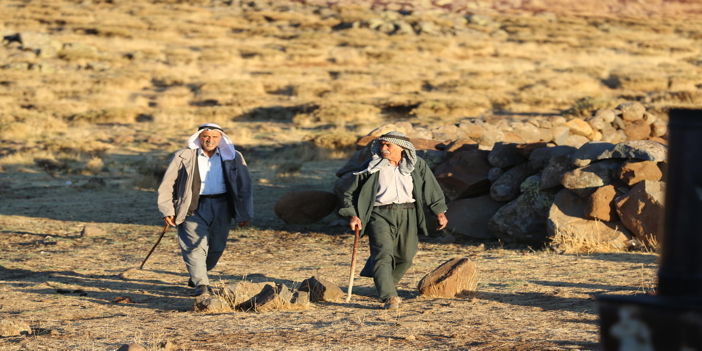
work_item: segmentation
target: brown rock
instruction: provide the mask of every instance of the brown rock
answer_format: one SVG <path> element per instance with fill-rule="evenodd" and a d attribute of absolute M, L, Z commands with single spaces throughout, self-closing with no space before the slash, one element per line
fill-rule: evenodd
<path fill-rule="evenodd" d="M 529 123 L 518 123 L 513 126 L 513 132 L 517 135 L 523 140 L 527 143 L 535 143 L 541 141 L 541 134 L 539 128 L 533 124 Z"/>
<path fill-rule="evenodd" d="M 555 127 L 551 129 L 552 133 L 552 140 L 557 146 L 565 145 L 567 139 L 570 134 L 570 130 L 571 129 L 566 126 L 562 125 L 558 126 L 555 126 Z"/>
<path fill-rule="evenodd" d="M 513 132 L 505 131 L 504 133 L 503 131 L 503 136 L 502 141 L 509 143 L 521 144 L 526 142 L 526 140 L 519 135 Z"/>
<path fill-rule="evenodd" d="M 461 131 L 469 138 L 474 140 L 478 140 L 482 137 L 483 133 L 483 129 L 479 123 L 474 120 L 466 119 L 460 122 L 458 126 Z"/>
<path fill-rule="evenodd" d="M 584 200 L 567 189 L 562 189 L 556 196 L 550 210 L 547 222 L 547 232 L 550 237 L 554 237 L 558 235 L 564 236 L 568 241 L 573 243 L 573 247 L 562 248 L 567 252 L 571 249 L 577 249 L 578 245 L 596 245 L 603 244 L 612 246 L 620 249 L 632 246 L 635 242 L 631 241 L 632 235 L 627 228 L 623 226 L 621 222 L 605 222 L 597 220 L 591 220 L 584 217 L 585 208 L 586 204 Z"/>
<path fill-rule="evenodd" d="M 274 208 L 275 214 L 288 224 L 310 224 L 319 221 L 328 215 L 336 209 L 338 201 L 337 196 L 330 192 L 314 190 L 306 190 L 304 191 L 297 191 L 286 193 L 279 199 Z"/>
<path fill-rule="evenodd" d="M 607 123 L 612 123 L 616 117 L 617 116 L 615 112 L 613 110 L 609 109 L 602 109 L 595 111 L 594 116 L 596 117 L 600 117 Z"/>
<path fill-rule="evenodd" d="M 86 225 L 83 229 L 81 233 L 82 238 L 83 237 L 93 237 L 102 236 L 106 235 L 106 231 L 103 229 L 93 225 Z"/>
<path fill-rule="evenodd" d="M 125 303 L 129 304 L 134 302 L 132 300 L 130 297 L 124 296 L 118 296 L 114 298 L 112 302 L 115 303 Z"/>
<path fill-rule="evenodd" d="M 451 298 L 463 294 L 475 291 L 477 284 L 477 271 L 475 263 L 467 258 L 454 258 L 444 263 L 422 278 L 418 285 L 418 289 L 421 295 L 429 297 L 442 297 Z"/>
<path fill-rule="evenodd" d="M 591 140 L 586 137 L 581 135 L 569 135 L 563 145 L 570 146 L 578 148 L 590 141 Z"/>
<path fill-rule="evenodd" d="M 589 219 L 595 219 L 610 222 L 619 220 L 614 200 L 618 194 L 614 185 L 607 185 L 597 189 L 586 201 L 586 204 L 584 212 L 585 217 Z"/>
<path fill-rule="evenodd" d="M 627 140 L 645 140 L 650 136 L 651 132 L 651 127 L 646 121 L 642 120 L 637 120 L 632 122 L 624 121 L 625 125 L 624 132 L 627 136 Z"/>
<path fill-rule="evenodd" d="M 261 282 L 257 283 L 251 282 L 239 282 L 228 285 L 225 291 L 225 295 L 235 308 L 246 311 L 250 310 L 254 308 L 252 298 L 257 295 L 263 290 L 265 286 L 275 286 L 275 283 L 269 282 Z"/>
<path fill-rule="evenodd" d="M 645 107 L 641 103 L 637 102 L 625 102 L 616 107 L 622 112 L 621 118 L 625 121 L 633 121 L 642 120 L 643 116 L 646 111 Z"/>
<path fill-rule="evenodd" d="M 313 276 L 313 277 L 306 279 L 302 281 L 298 290 L 308 292 L 310 296 L 310 302 L 316 302 L 321 301 L 334 302 L 342 300 L 345 296 L 342 290 L 336 285 L 322 278 L 317 278 Z"/>
<path fill-rule="evenodd" d="M 658 162 L 648 161 L 643 161 L 632 159 L 624 162 L 618 172 L 618 175 L 620 179 L 630 186 L 644 180 L 650 180 L 657 181 L 661 180 L 663 175 L 661 170 L 658 166 Z"/>
<path fill-rule="evenodd" d="M 625 226 L 640 240 L 647 246 L 661 242 L 662 236 L 661 222 L 664 208 L 663 204 L 665 189 L 665 183 L 660 181 L 652 181 L 646 180 L 636 184 L 627 194 L 617 198 L 616 203 L 617 211 Z"/>
<path fill-rule="evenodd" d="M 583 120 L 579 118 L 574 118 L 564 124 L 570 128 L 570 133 L 574 135 L 578 135 L 583 136 L 587 138 L 591 138 L 593 131 L 592 127 L 588 123 Z"/>
<path fill-rule="evenodd" d="M 482 150 L 457 152 L 449 161 L 442 164 L 435 171 L 436 178 L 443 191 L 450 200 L 454 200 L 489 192 L 490 183 L 487 177 L 488 172 L 492 168 L 487 158 L 490 151 Z"/>
<path fill-rule="evenodd" d="M 293 297 L 293 293 L 284 285 L 278 283 L 275 287 L 268 285 L 264 286 L 263 290 L 253 298 L 255 311 L 260 312 L 275 310 L 279 310 L 288 308 Z"/>
<path fill-rule="evenodd" d="M 662 137 L 666 135 L 668 130 L 667 129 L 667 123 L 666 123 L 662 121 L 657 121 L 651 124 L 651 136 L 656 137 Z"/>

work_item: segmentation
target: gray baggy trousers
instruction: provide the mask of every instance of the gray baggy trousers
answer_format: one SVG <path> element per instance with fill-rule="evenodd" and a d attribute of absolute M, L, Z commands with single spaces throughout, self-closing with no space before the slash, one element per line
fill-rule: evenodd
<path fill-rule="evenodd" d="M 220 198 L 201 198 L 197 208 L 191 216 L 187 216 L 184 222 L 178 226 L 178 241 L 181 248 L 182 256 L 191 279 L 196 286 L 210 284 L 207 272 L 214 268 L 225 250 L 230 228 L 231 218 L 226 197 Z"/>
<path fill-rule="evenodd" d="M 368 264 L 372 264 L 372 269 L 375 286 L 380 298 L 384 300 L 392 296 L 398 296 L 395 286 L 401 279 L 412 264 L 412 261 L 418 250 L 418 231 L 416 209 L 381 209 L 375 208 L 372 213 L 367 228 L 371 254 Z"/>

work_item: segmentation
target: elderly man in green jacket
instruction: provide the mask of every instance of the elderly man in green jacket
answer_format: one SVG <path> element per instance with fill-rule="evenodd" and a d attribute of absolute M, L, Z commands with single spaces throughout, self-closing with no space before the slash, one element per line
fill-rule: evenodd
<path fill-rule="evenodd" d="M 344 194 L 344 205 L 339 214 L 350 218 L 351 230 L 360 229 L 362 234 L 368 233 L 371 254 L 361 275 L 372 275 L 384 309 L 398 309 L 400 301 L 395 287 L 412 264 L 412 260 L 418 250 L 418 232 L 427 235 L 426 220 L 423 209 L 425 207 L 438 218 L 439 230 L 445 228 L 448 222 L 444 213 L 447 208 L 442 190 L 425 161 L 417 157 L 414 147 L 407 136 L 398 132 L 390 132 L 374 140 L 371 145 L 372 158 L 362 165 L 353 184 Z"/>

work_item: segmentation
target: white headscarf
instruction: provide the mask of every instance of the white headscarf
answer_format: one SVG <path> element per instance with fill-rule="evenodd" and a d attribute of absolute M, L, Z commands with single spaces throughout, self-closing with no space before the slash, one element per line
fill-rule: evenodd
<path fill-rule="evenodd" d="M 372 155 L 372 158 L 367 168 L 359 172 L 353 173 L 357 175 L 365 172 L 374 173 L 391 164 L 389 161 L 381 156 L 381 141 L 387 141 L 395 144 L 403 148 L 403 152 L 404 156 L 401 160 L 399 166 L 399 170 L 402 175 L 408 175 L 412 172 L 417 161 L 416 151 L 415 148 L 406 135 L 399 132 L 393 131 L 383 135 L 372 141 L 370 146 Z"/>
<path fill-rule="evenodd" d="M 212 123 L 208 123 L 199 127 L 198 131 L 194 134 L 188 138 L 187 144 L 189 149 L 198 149 L 202 148 L 199 136 L 202 132 L 206 130 L 211 131 L 217 131 L 221 133 L 222 137 L 219 142 L 218 147 L 220 152 L 220 156 L 223 161 L 232 160 L 234 159 L 236 154 L 235 149 L 233 143 L 229 137 L 227 136 L 219 125 Z"/>

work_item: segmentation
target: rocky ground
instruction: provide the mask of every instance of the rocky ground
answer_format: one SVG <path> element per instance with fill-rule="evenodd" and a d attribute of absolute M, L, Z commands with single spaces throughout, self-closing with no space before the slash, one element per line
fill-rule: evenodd
<path fill-rule="evenodd" d="M 308 309 L 210 314 L 193 312 L 194 299 L 188 296 L 187 277 L 171 229 L 142 270 L 136 269 L 162 230 L 154 206 L 155 192 L 120 188 L 121 177 L 105 177 L 106 186 L 86 187 L 89 178 L 78 176 L 53 178 L 43 173 L 15 175 L 4 173 L 0 222 L 2 229 L 0 269 L 0 310 L 3 321 L 29 325 L 32 333 L 0 338 L 0 350 L 116 350 L 121 344 L 134 343 L 156 351 L 161 343 L 169 342 L 168 348 L 184 350 L 240 350 L 247 349 L 336 350 L 421 349 L 444 350 L 597 350 L 598 314 L 596 297 L 603 294 L 645 294 L 654 288 L 657 254 L 641 252 L 580 255 L 559 255 L 549 251 L 516 246 L 504 247 L 497 242 L 463 242 L 441 243 L 431 237 L 420 242 L 420 251 L 414 266 L 400 284 L 400 294 L 404 301 L 399 311 L 381 311 L 370 279 L 356 278 L 352 302 L 314 303 Z M 251 228 L 232 230 L 228 249 L 213 276 L 219 287 L 237 281 L 276 282 L 292 287 L 310 276 L 324 277 L 346 290 L 353 237 L 349 229 L 328 225 L 333 216 L 318 224 L 307 226 L 287 226 L 275 217 L 269 203 L 291 188 L 315 188 L 334 181 L 330 168 L 340 166 L 342 162 L 322 162 L 304 165 L 317 179 L 294 178 L 276 185 L 258 184 L 257 189 L 258 218 Z M 478 291 L 472 295 L 446 299 L 421 298 L 415 288 L 420 279 L 439 264 L 456 257 L 468 257 L 478 265 Z M 85 225 L 99 229 L 91 236 L 80 235 Z M 367 241 L 362 241 L 359 262 L 367 258 Z"/>

